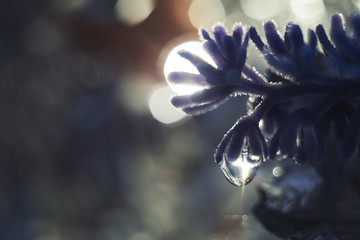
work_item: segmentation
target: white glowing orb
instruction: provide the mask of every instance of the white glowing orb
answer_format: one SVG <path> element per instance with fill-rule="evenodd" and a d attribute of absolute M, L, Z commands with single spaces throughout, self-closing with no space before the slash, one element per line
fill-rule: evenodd
<path fill-rule="evenodd" d="M 166 78 L 170 87 L 175 93 L 179 95 L 183 95 L 190 94 L 202 89 L 203 87 L 186 84 L 176 84 L 169 82 L 168 77 L 171 72 L 185 72 L 199 74 L 198 70 L 196 68 L 192 63 L 182 57 L 177 53 L 181 50 L 185 50 L 193 53 L 203 59 L 211 65 L 215 67 L 216 65 L 209 55 L 204 50 L 200 41 L 190 41 L 181 44 L 172 49 L 166 59 L 164 65 L 163 71 Z"/>
<path fill-rule="evenodd" d="M 188 14 L 189 19 L 192 24 L 195 28 L 210 28 L 214 23 L 219 22 L 224 22 L 225 20 L 225 11 L 221 1 L 217 0 L 193 0 L 189 7 Z"/>
<path fill-rule="evenodd" d="M 259 20 L 268 20 L 280 14 L 283 10 L 283 5 L 281 1 L 282 0 L 265 0 L 267 1 L 261 0 L 240 0 L 240 5 L 244 13 L 248 16 L 254 19 Z"/>
<path fill-rule="evenodd" d="M 325 14 L 325 7 L 323 1 L 324 0 L 291 0 L 290 3 L 292 11 L 299 17 L 306 20 L 311 20 L 323 17 Z"/>
<path fill-rule="evenodd" d="M 115 7 L 115 12 L 118 19 L 120 21 L 130 26 L 138 24 L 145 20 L 155 8 L 155 4 L 153 0 L 117 0 Z"/>
<path fill-rule="evenodd" d="M 171 89 L 167 86 L 163 86 L 161 87 L 156 89 L 152 94 L 149 100 L 149 108 L 152 115 L 155 119 L 162 123 L 167 124 L 171 124 L 179 121 L 183 119 L 186 115 L 185 113 L 177 109 L 171 104 L 170 99 L 172 95 L 172 93 Z"/>

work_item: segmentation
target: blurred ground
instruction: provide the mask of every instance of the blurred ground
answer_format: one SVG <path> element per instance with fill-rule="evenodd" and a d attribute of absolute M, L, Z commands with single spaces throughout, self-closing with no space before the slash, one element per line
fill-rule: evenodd
<path fill-rule="evenodd" d="M 0 239 L 28 240 L 95 239 L 109 240 L 208 239 L 277 239 L 265 231 L 251 214 L 251 207 L 256 201 L 256 183 L 266 179 L 266 170 L 250 185 L 240 189 L 229 184 L 213 161 L 214 150 L 222 136 L 238 117 L 245 112 L 244 98 L 233 99 L 221 108 L 205 115 L 168 124 L 157 121 L 149 109 L 149 101 L 156 90 L 166 85 L 162 67 L 170 50 L 181 42 L 198 39 L 197 27 L 211 28 L 212 23 L 222 20 L 229 29 L 237 21 L 261 29 L 262 20 L 275 19 L 281 30 L 290 19 L 306 28 L 322 23 L 327 27 L 329 16 L 338 11 L 347 16 L 359 10 L 359 1 L 309 0 L 305 1 L 217 0 L 135 0 L 46 0 L 0 0 Z M 264 71 L 264 66 L 252 48 L 249 62 Z M 270 173 L 274 166 L 269 166 Z"/>

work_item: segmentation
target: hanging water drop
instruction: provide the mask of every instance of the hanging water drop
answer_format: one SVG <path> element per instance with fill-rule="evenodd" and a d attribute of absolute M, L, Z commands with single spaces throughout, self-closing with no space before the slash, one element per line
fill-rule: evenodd
<path fill-rule="evenodd" d="M 239 157 L 235 159 L 230 158 L 226 152 L 224 153 L 223 158 L 218 164 L 222 171 L 225 176 L 229 182 L 236 186 L 244 186 L 252 180 L 256 174 L 259 165 L 263 160 L 263 156 L 255 155 L 250 152 L 250 148 L 247 137 L 245 137 L 243 145 Z"/>

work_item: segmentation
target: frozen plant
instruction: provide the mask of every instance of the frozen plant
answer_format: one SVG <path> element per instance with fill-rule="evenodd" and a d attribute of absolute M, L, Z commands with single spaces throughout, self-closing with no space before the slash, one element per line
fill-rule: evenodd
<path fill-rule="evenodd" d="M 334 139 L 340 147 L 342 161 L 346 162 L 353 158 L 358 150 L 359 141 L 360 103 L 360 15 L 355 15 L 350 18 L 350 25 L 353 31 L 351 36 L 345 30 L 343 17 L 337 13 L 331 19 L 330 40 L 322 25 L 317 26 L 315 31 L 309 29 L 307 42 L 304 40 L 302 31 L 299 26 L 291 22 L 287 24 L 284 38 L 280 37 L 274 21 L 264 22 L 264 27 L 267 43 L 262 40 L 254 26 L 245 31 L 240 25 L 234 27 L 232 35 L 228 34 L 226 29 L 220 25 L 214 26 L 212 34 L 202 29 L 203 46 L 216 64 L 216 68 L 198 56 L 188 51 L 179 51 L 180 55 L 192 63 L 197 69 L 199 74 L 183 72 L 173 72 L 168 75 L 169 84 L 186 84 L 201 86 L 201 90 L 188 95 L 176 95 L 171 100 L 173 105 L 192 115 L 202 114 L 215 108 L 232 96 L 249 95 L 247 115 L 240 117 L 225 135 L 216 149 L 215 160 L 229 181 L 234 185 L 241 186 L 251 181 L 260 165 L 267 159 L 276 159 L 293 158 L 297 163 L 302 164 L 310 162 L 322 166 L 326 147 L 323 141 L 326 137 Z M 248 46 L 250 39 L 270 67 L 265 77 L 246 64 Z"/>

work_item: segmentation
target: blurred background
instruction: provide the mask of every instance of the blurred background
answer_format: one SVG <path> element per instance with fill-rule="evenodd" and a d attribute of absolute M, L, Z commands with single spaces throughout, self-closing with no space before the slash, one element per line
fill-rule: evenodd
<path fill-rule="evenodd" d="M 198 28 L 210 29 L 215 22 L 222 22 L 230 31 L 232 25 L 239 22 L 246 26 L 255 26 L 262 35 L 263 20 L 275 19 L 281 33 L 289 20 L 301 25 L 303 29 L 312 28 L 321 23 L 328 29 L 329 17 L 337 11 L 347 16 L 359 11 L 360 1 L 312 0 L 31 0 L 0 0 L 0 226 L 0 239 L 68 240 L 95 239 L 109 240 L 222 239 L 277 239 L 265 230 L 250 212 L 257 199 L 256 187 L 258 183 L 281 174 L 281 170 L 269 162 L 252 182 L 244 188 L 233 187 L 213 161 L 213 153 L 222 136 L 245 111 L 246 98 L 242 97 L 230 100 L 220 108 L 204 115 L 190 118 L 170 106 L 169 99 L 172 93 L 163 74 L 187 64 L 168 54 L 181 43 L 198 40 Z M 266 69 L 264 63 L 251 45 L 248 63 L 257 67 L 261 73 Z"/>

